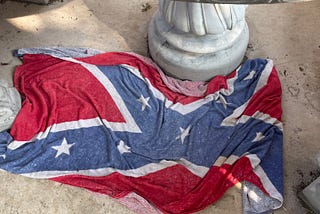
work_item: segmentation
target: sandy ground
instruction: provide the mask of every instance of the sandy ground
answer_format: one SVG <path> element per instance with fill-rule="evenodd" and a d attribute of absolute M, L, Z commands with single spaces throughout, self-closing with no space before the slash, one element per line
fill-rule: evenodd
<path fill-rule="evenodd" d="M 284 156 L 284 174 L 285 202 L 283 207 L 274 212 L 278 214 L 282 213 L 299 214 L 308 212 L 300 203 L 296 195 L 299 190 L 313 179 L 318 176 L 319 168 L 315 159 L 320 150 L 320 93 L 320 1 L 316 0 L 312 2 L 286 4 L 249 6 L 247 13 L 247 19 L 250 31 L 250 42 L 247 53 L 248 58 L 260 57 L 273 59 L 278 71 L 283 86 Z M 42 6 L 13 2 L 0 3 L 0 70 L 0 78 L 7 79 L 11 84 L 14 67 L 19 61 L 11 56 L 11 50 L 18 48 L 26 47 L 47 46 L 89 47 L 109 51 L 132 51 L 147 56 L 147 29 L 148 23 L 157 8 L 157 0 L 120 0 L 116 1 L 106 0 L 102 1 L 92 0 L 66 0 L 47 6 Z M 122 213 L 131 213 L 128 209 L 109 198 L 89 192 L 85 190 L 44 180 L 34 180 L 0 171 L 0 213 Z M 242 213 L 241 190 L 234 188 L 227 192 L 223 198 L 216 203 L 200 213 L 204 214 L 215 213 Z M 152 7 L 144 11 L 143 4 L 147 3 Z"/>

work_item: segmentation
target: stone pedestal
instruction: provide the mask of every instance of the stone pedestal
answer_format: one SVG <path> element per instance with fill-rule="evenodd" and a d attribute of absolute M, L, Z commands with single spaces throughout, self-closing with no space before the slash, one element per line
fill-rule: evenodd
<path fill-rule="evenodd" d="M 247 46 L 249 38 L 248 28 L 245 19 L 245 5 L 237 5 L 196 3 L 167 0 L 159 0 L 159 9 L 151 21 L 149 28 L 148 37 L 150 54 L 156 63 L 169 75 L 181 79 L 185 79 L 197 81 L 206 81 L 217 75 L 225 75 L 233 71 L 241 62 L 244 56 Z"/>

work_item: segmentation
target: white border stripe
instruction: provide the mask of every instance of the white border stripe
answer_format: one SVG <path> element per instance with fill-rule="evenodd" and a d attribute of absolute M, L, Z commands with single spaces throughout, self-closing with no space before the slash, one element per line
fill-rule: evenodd
<path fill-rule="evenodd" d="M 224 88 L 212 94 L 207 95 L 205 98 L 199 99 L 198 100 L 188 104 L 174 103 L 166 98 L 164 94 L 151 84 L 149 79 L 143 77 L 138 69 L 134 67 L 127 65 L 123 64 L 121 66 L 127 69 L 136 76 L 145 82 L 156 98 L 164 102 L 166 107 L 178 112 L 181 114 L 185 115 L 189 113 L 194 111 L 203 105 L 210 102 L 214 100 L 218 100 L 220 96 L 227 96 L 231 95 L 234 91 L 234 83 L 238 77 L 238 69 L 234 78 L 227 79 L 228 90 Z"/>
<path fill-rule="evenodd" d="M 278 191 L 269 179 L 267 175 L 264 171 L 262 167 L 259 165 L 261 161 L 257 155 L 253 154 L 246 155 L 249 159 L 254 172 L 255 172 L 256 175 L 258 175 L 265 189 L 269 194 L 272 198 L 279 200 L 279 206 L 274 208 L 276 209 L 281 207 L 283 202 L 283 196 Z"/>
<path fill-rule="evenodd" d="M 82 128 L 87 128 L 105 125 L 106 127 L 111 129 L 114 131 L 127 131 L 126 128 L 121 127 L 126 125 L 121 123 L 117 123 L 109 122 L 108 121 L 104 119 L 102 120 L 98 117 L 95 118 L 91 119 L 77 120 L 79 121 L 66 122 L 57 124 L 53 124 L 53 125 L 48 127 L 44 132 L 39 133 L 30 140 L 28 141 L 19 141 L 15 140 L 9 143 L 7 147 L 9 148 L 7 149 L 13 150 L 17 149 L 25 144 L 46 138 L 49 134 L 50 133 L 56 133 L 62 131 L 72 130 Z"/>
<path fill-rule="evenodd" d="M 244 115 L 240 117 L 240 119 L 236 122 L 239 123 L 244 123 L 248 122 L 248 120 L 252 118 L 264 121 L 265 123 L 276 126 L 279 130 L 283 131 L 283 123 L 275 118 L 272 117 L 268 114 L 267 114 L 257 111 L 251 116 Z"/>
<path fill-rule="evenodd" d="M 39 140 L 46 138 L 49 134 L 50 133 L 54 133 L 62 131 L 71 130 L 81 128 L 87 128 L 104 125 L 98 116 L 97 118 L 68 122 L 61 123 L 57 124 L 53 124 L 53 125 L 48 127 L 44 132 L 41 132 L 36 135 L 29 141 L 19 141 L 15 140 L 8 144 L 8 149 L 13 150 L 14 150 L 24 145 L 24 144 Z"/>
<path fill-rule="evenodd" d="M 113 98 L 113 102 L 114 101 L 125 120 L 125 123 L 121 122 L 111 122 L 104 120 L 103 120 L 105 125 L 109 128 L 114 131 L 127 131 L 133 133 L 141 133 L 140 129 L 135 122 L 131 114 L 127 108 L 122 98 L 117 91 L 112 83 L 108 78 L 97 66 L 79 61 L 75 59 L 67 57 L 56 57 L 56 58 L 71 62 L 78 64 L 79 64 L 85 68 L 100 82 Z"/>
<path fill-rule="evenodd" d="M 267 85 L 267 83 L 272 72 L 273 68 L 273 62 L 272 60 L 268 60 L 268 62 L 263 70 L 263 72 L 262 72 L 257 85 L 253 94 L 254 94 L 266 85 Z"/>
<path fill-rule="evenodd" d="M 164 160 L 158 163 L 152 163 L 148 164 L 136 169 L 124 170 L 117 169 L 109 167 L 107 168 L 94 169 L 74 171 L 42 171 L 38 172 L 26 173 L 21 174 L 21 175 L 32 178 L 43 179 L 55 178 L 55 177 L 71 175 L 78 175 L 98 177 L 105 176 L 109 175 L 115 172 L 119 173 L 125 176 L 135 177 L 139 177 L 144 176 L 175 165 L 180 164 L 184 166 L 192 173 L 200 177 L 204 177 L 209 170 L 209 168 L 193 164 L 185 159 L 182 159 L 178 161 L 168 161 Z"/>
<path fill-rule="evenodd" d="M 229 157 L 221 156 L 219 156 L 213 165 L 214 166 L 220 167 L 221 166 L 224 164 L 232 165 L 238 160 L 239 160 L 240 157 L 235 155 L 230 155 Z"/>
<path fill-rule="evenodd" d="M 135 122 L 131 114 L 127 108 L 122 98 L 117 91 L 111 82 L 97 67 L 97 66 L 92 65 L 85 63 L 81 63 L 81 65 L 91 72 L 91 74 L 95 76 L 108 92 L 109 92 L 120 111 L 125 120 L 125 123 L 121 122 L 120 123 L 116 122 L 111 122 L 104 120 L 104 124 L 109 128 L 114 131 L 127 131 L 133 133 L 141 133 L 140 129 Z"/>
<path fill-rule="evenodd" d="M 225 118 L 221 124 L 223 126 L 234 126 L 238 124 L 239 120 L 238 118 L 241 116 L 247 107 L 253 96 L 249 99 L 249 100 L 239 107 L 234 110 L 232 114 Z M 260 77 L 254 92 L 253 95 L 267 84 L 269 78 L 273 69 L 273 62 L 272 60 L 268 60 L 268 62 L 263 71 Z"/>
<path fill-rule="evenodd" d="M 109 175 L 116 172 L 126 176 L 135 177 L 145 176 L 146 175 L 175 165 L 178 163 L 171 161 L 160 161 L 162 162 L 148 164 L 139 168 L 135 169 L 127 170 L 123 170 L 115 169 L 110 167 L 106 168 L 94 169 L 85 170 L 73 171 L 44 171 L 29 173 L 25 173 L 21 174 L 21 175 L 32 178 L 45 179 L 53 178 L 61 176 L 74 175 L 79 175 L 96 177 L 105 176 Z"/>
<path fill-rule="evenodd" d="M 206 175 L 210 168 L 202 166 L 201 166 L 194 164 L 191 162 L 185 159 L 180 159 L 180 160 L 176 162 L 184 166 L 185 167 L 194 174 L 202 178 Z"/>

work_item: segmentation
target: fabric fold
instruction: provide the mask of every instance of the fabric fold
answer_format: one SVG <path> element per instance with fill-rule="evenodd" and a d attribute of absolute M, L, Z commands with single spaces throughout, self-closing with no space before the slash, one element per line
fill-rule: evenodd
<path fill-rule="evenodd" d="M 124 204 L 132 206 L 132 201 L 139 201 L 133 209 L 138 212 L 147 209 L 149 213 L 192 213 L 203 209 L 220 199 L 227 190 L 242 181 L 245 185 L 244 213 L 263 213 L 279 208 L 283 204 L 282 149 L 283 131 L 281 119 L 281 85 L 276 71 L 271 60 L 261 59 L 249 60 L 229 75 L 215 77 L 206 84 L 206 91 L 201 86 L 201 96 L 192 96 L 173 90 L 166 84 L 158 67 L 144 57 L 122 52 L 107 52 L 85 57 L 70 57 L 46 54 L 23 54 L 23 64 L 16 69 L 14 83 L 19 92 L 25 96 L 22 107 L 10 131 L 0 133 L 0 142 L 7 147 L 0 156 L 0 168 L 9 172 L 37 179 L 48 179 L 58 182 L 83 188 L 112 197 Z"/>

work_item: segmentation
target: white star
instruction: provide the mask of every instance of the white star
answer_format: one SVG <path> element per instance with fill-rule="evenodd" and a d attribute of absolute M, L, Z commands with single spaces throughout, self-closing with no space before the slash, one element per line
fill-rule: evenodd
<path fill-rule="evenodd" d="M 3 157 L 1 158 L 6 159 L 6 155 L 4 154 L 2 155 L 0 155 L 0 157 Z"/>
<path fill-rule="evenodd" d="M 137 98 L 138 101 L 142 103 L 142 111 L 144 111 L 147 105 L 150 109 L 151 107 L 148 103 L 148 102 L 150 98 L 151 97 L 144 98 L 142 94 L 138 100 Z"/>
<path fill-rule="evenodd" d="M 249 80 L 253 78 L 256 73 L 253 69 L 246 78 L 243 79 L 245 80 Z"/>
<path fill-rule="evenodd" d="M 265 137 L 262 132 L 257 132 L 256 135 L 255 139 L 251 142 L 258 142 L 262 140 L 264 137 L 265 139 Z"/>
<path fill-rule="evenodd" d="M 70 148 L 76 143 L 70 144 L 69 145 L 66 139 L 67 138 L 64 138 L 60 146 L 52 146 L 53 149 L 57 150 L 57 152 L 55 158 L 59 157 L 60 155 L 64 153 L 65 154 L 70 155 L 70 150 L 69 152 Z"/>
<path fill-rule="evenodd" d="M 176 140 L 181 139 L 182 143 L 183 144 L 186 137 L 190 135 L 190 131 L 191 127 L 190 125 L 187 129 L 184 129 L 180 127 L 181 134 L 177 137 L 176 136 Z"/>
<path fill-rule="evenodd" d="M 124 143 L 125 142 L 121 140 L 119 143 L 119 145 L 117 147 L 118 151 L 119 149 L 120 154 L 127 153 L 131 153 L 131 147 L 128 146 Z"/>

